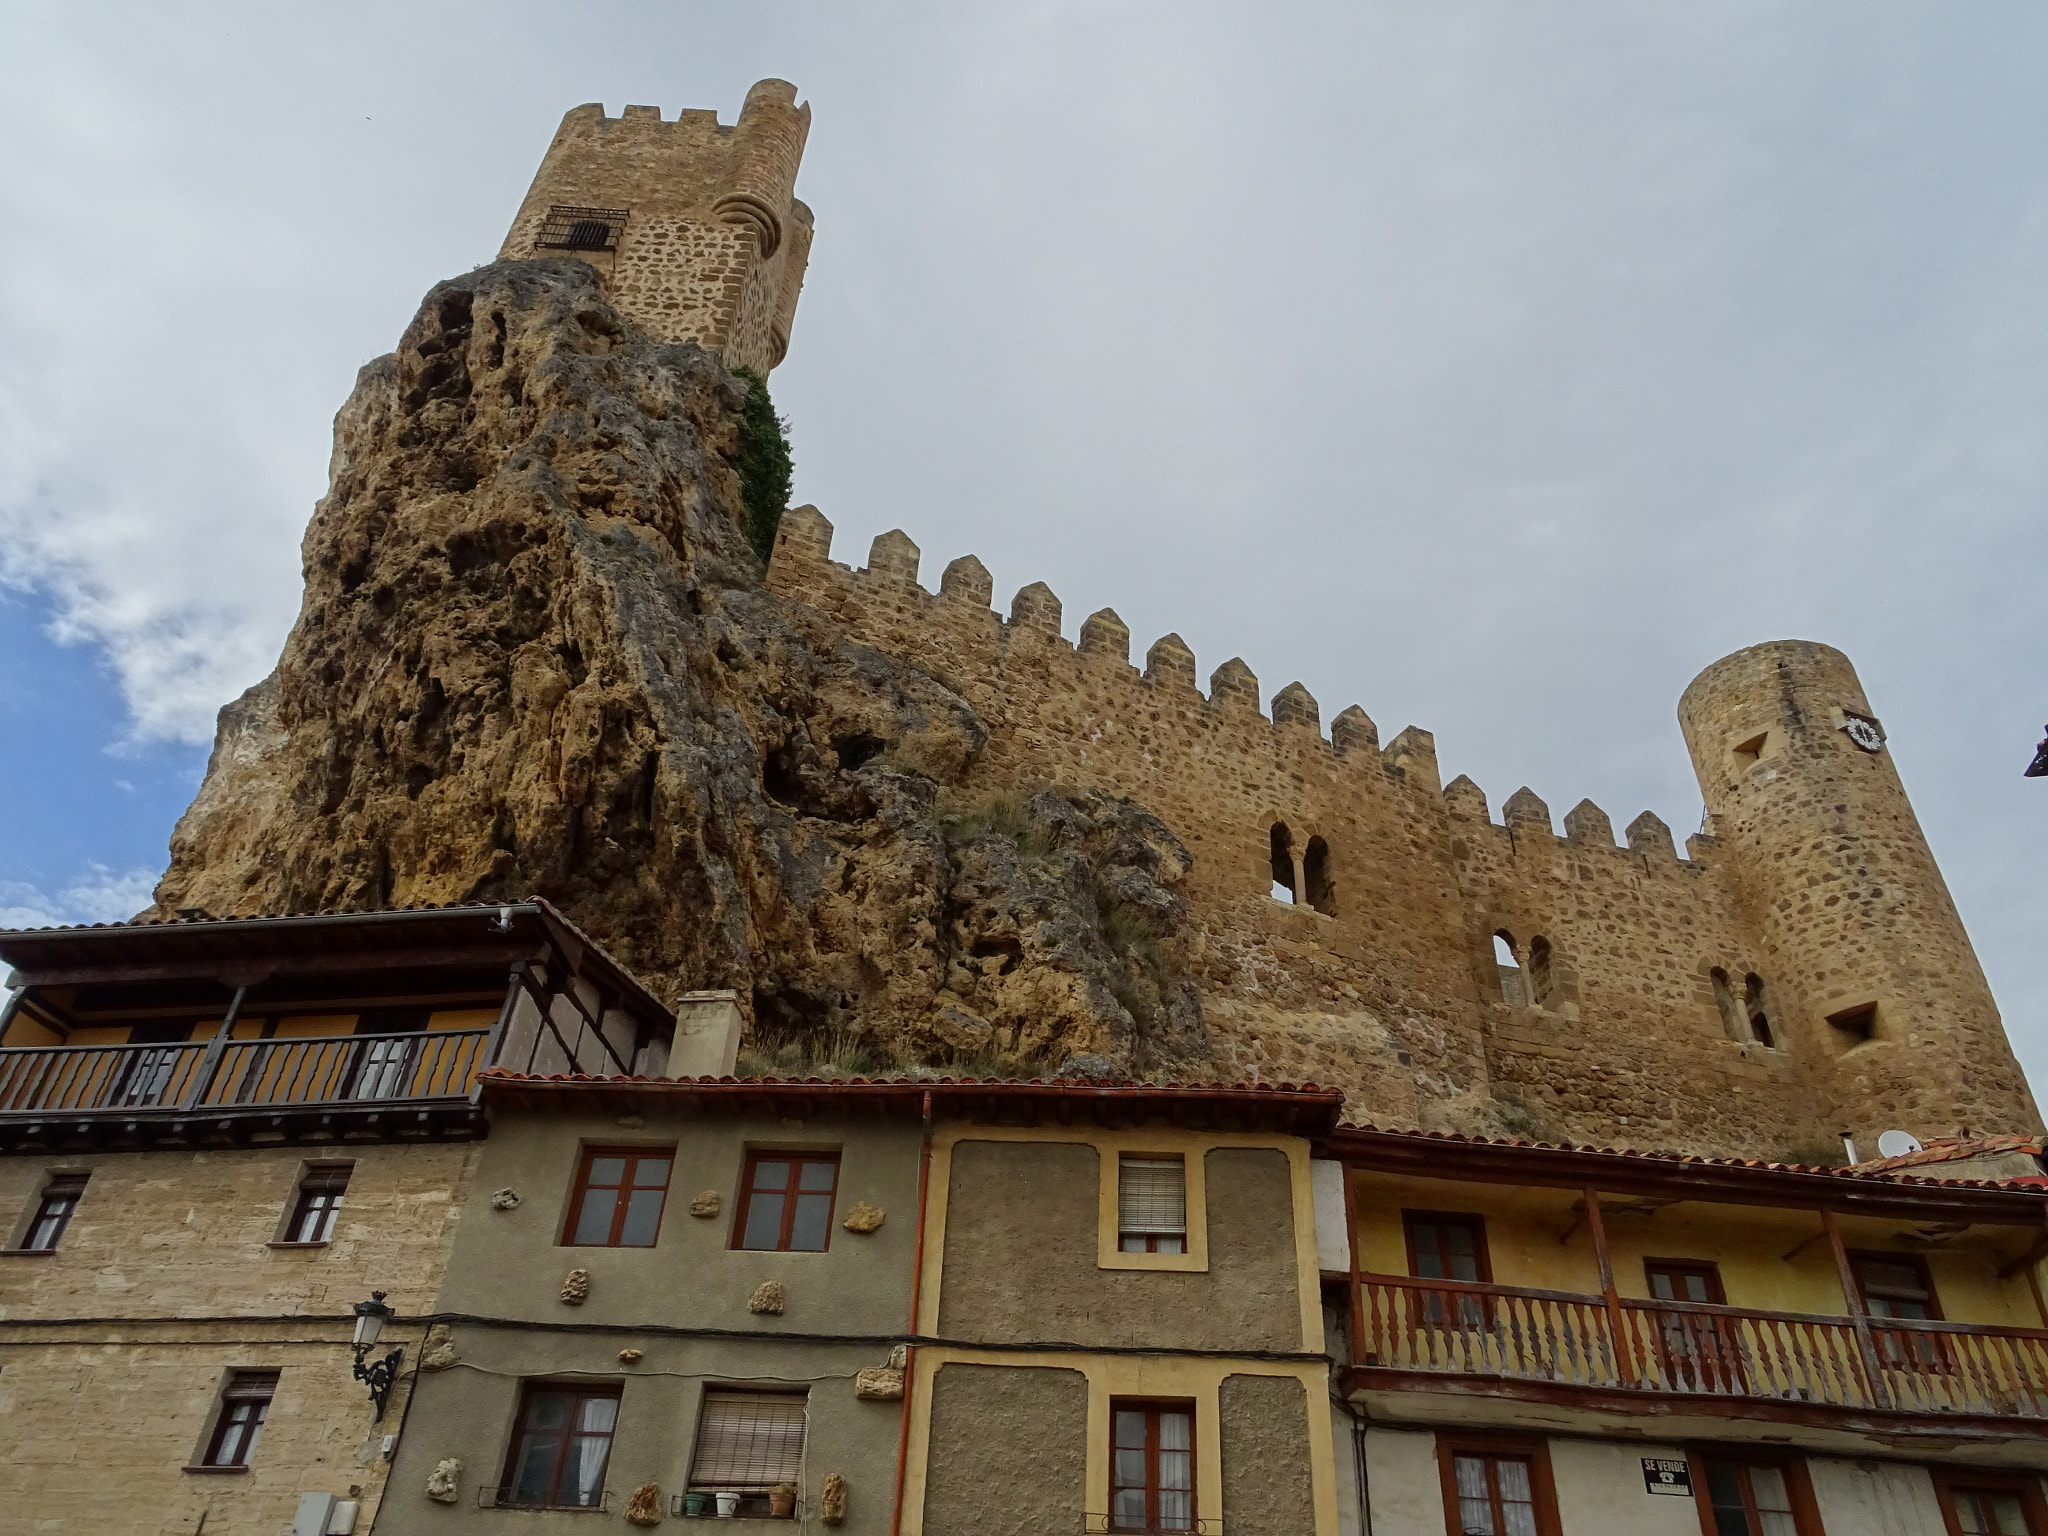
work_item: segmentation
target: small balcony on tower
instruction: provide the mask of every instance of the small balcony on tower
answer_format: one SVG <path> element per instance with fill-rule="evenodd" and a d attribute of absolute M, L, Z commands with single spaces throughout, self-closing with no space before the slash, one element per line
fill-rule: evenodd
<path fill-rule="evenodd" d="M 1988 1182 L 1499 1142 L 1343 1127 L 1319 1147 L 1338 1165 L 1319 1196 L 1319 1231 L 1349 1236 L 1348 1274 L 1329 1269 L 1343 1242 L 1323 1240 L 1326 1300 L 1342 1393 L 1367 1419 L 1638 1435 L 1659 1440 L 1752 1441 L 1852 1453 L 1940 1452 L 1957 1460 L 2048 1470 L 2048 1320 L 2036 1270 L 2048 1250 L 2048 1178 Z"/>
<path fill-rule="evenodd" d="M 664 1071 L 675 1021 L 650 992 L 547 903 L 538 902 L 270 918 L 211 919 L 0 932 L 0 961 L 14 968 L 0 1019 L 0 1150 L 216 1145 L 332 1139 L 442 1139 L 479 1133 L 478 1074 L 491 1065 L 521 1072 L 619 1074 Z"/>

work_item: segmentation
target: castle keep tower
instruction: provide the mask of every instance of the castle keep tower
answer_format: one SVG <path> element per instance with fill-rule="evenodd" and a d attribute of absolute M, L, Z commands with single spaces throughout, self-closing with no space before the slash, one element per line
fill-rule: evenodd
<path fill-rule="evenodd" d="M 785 356 L 812 237 L 812 212 L 792 195 L 811 117 L 790 83 L 769 78 L 750 89 L 735 126 L 720 125 L 713 110 L 687 109 L 666 123 L 658 107 L 626 106 L 620 118 L 607 117 L 601 104 L 582 105 L 567 113 L 498 254 L 500 259 L 576 255 L 597 269 L 614 304 L 658 340 L 698 342 L 730 364 L 766 373 Z"/>
<path fill-rule="evenodd" d="M 1761 938 L 1770 976 L 1771 1025 L 1782 1045 L 1805 1058 L 1837 1121 L 1865 1138 L 1892 1125 L 1921 1135 L 1952 1134 L 1961 1126 L 1996 1133 L 2038 1125 L 2038 1113 L 2005 1037 L 1988 985 L 1886 748 L 1884 733 L 1846 656 L 1823 644 L 1785 640 L 1747 648 L 1708 667 L 1686 689 L 1678 711 L 1720 853 Z"/>

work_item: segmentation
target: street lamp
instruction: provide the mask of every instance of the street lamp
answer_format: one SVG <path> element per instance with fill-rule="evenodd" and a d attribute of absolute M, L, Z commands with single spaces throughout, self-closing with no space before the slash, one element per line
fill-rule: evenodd
<path fill-rule="evenodd" d="M 381 1420 L 404 1353 L 402 1347 L 394 1349 L 377 1362 L 366 1366 L 365 1359 L 378 1342 L 385 1321 L 394 1315 L 394 1309 L 384 1303 L 385 1292 L 373 1292 L 371 1301 L 354 1304 L 355 1323 L 354 1338 L 354 1378 L 368 1383 L 369 1395 L 376 1409 L 376 1419 Z"/>

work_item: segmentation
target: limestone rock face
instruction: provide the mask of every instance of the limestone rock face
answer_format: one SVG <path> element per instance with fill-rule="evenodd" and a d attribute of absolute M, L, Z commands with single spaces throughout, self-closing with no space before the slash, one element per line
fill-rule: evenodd
<path fill-rule="evenodd" d="M 206 781 L 176 831 L 152 915 L 278 913 L 547 896 L 666 997 L 681 989 L 735 988 L 758 1038 L 839 1032 L 949 1060 L 986 1050 L 1113 1050 L 1124 1060 L 1172 1060 L 1207 1052 L 1194 985 L 1174 972 L 1188 851 L 1148 812 L 1111 796 L 1037 796 L 1012 830 L 981 821 L 960 783 L 989 736 L 973 708 L 934 675 L 856 642 L 815 608 L 768 592 L 742 530 L 739 481 L 729 465 L 743 388 L 698 347 L 651 343 L 621 319 L 580 260 L 504 261 L 434 288 L 393 354 L 367 365 L 336 421 L 330 485 L 305 534 L 303 607 L 274 674 L 224 710 Z"/>

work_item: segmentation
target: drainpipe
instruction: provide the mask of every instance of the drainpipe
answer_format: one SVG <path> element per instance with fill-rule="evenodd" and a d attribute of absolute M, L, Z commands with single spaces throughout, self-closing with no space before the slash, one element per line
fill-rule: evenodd
<path fill-rule="evenodd" d="M 918 1334 L 928 1189 L 932 1142 L 932 1094 L 928 1088 L 923 1095 L 917 1231 L 914 1253 L 912 1298 L 907 1332 L 914 1338 Z M 906 1345 L 903 1408 L 901 1418 L 894 1504 L 891 1529 L 893 1536 L 900 1534 L 907 1469 L 907 1453 L 915 1379 L 916 1345 Z"/>

